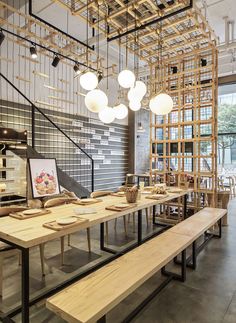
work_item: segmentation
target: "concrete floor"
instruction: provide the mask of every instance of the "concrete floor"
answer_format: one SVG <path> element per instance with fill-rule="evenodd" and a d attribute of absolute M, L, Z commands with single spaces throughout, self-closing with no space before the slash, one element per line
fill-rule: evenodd
<path fill-rule="evenodd" d="M 173 281 L 145 307 L 145 309 L 132 321 L 138 323 L 148 322 L 169 323 L 236 323 L 236 207 L 236 199 L 230 202 L 229 211 L 229 226 L 223 228 L 223 238 L 211 240 L 198 257 L 198 266 L 196 271 L 187 269 L 187 279 L 185 283 Z M 42 281 L 39 258 L 39 253 L 37 248 L 32 249 L 30 253 L 31 265 L 31 293 L 37 293 L 54 285 L 80 271 L 81 265 L 89 266 L 107 257 L 107 253 L 102 253 L 99 249 L 99 228 L 94 228 L 91 233 L 93 254 L 88 255 L 85 232 L 73 235 L 72 240 L 73 248 L 68 247 L 66 253 L 66 266 L 60 266 L 60 241 L 54 241 L 46 245 L 46 254 L 47 275 Z M 127 298 L 107 315 L 107 321 L 113 323 L 120 322 L 148 295 L 163 281 L 162 275 L 158 274 L 154 276 Z M 6 258 L 4 269 L 4 293 L 1 307 L 3 311 L 15 306 L 19 302 L 20 296 L 20 270 L 17 257 Z M 36 323 L 47 322 L 58 323 L 65 322 L 46 309 L 43 302 L 31 308 L 31 322 Z M 123 233 L 123 223 L 120 218 L 115 235 L 112 222 L 110 226 L 110 244 L 121 247 L 132 240 L 137 234 L 133 233 L 132 223 L 130 223 L 128 238 Z M 144 223 L 144 229 L 148 232 L 153 229 Z M 13 319 L 20 323 L 20 315 Z"/>

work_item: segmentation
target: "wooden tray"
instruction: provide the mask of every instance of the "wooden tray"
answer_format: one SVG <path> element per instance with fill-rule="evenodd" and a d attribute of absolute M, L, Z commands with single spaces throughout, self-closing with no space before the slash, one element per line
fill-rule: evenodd
<path fill-rule="evenodd" d="M 88 219 L 85 219 L 77 217 L 77 221 L 71 224 L 63 225 L 58 224 L 56 221 L 54 221 L 48 222 L 43 224 L 43 227 L 56 231 L 60 231 L 65 229 L 73 227 L 77 227 L 82 224 L 89 221 Z"/>
<path fill-rule="evenodd" d="M 112 196 L 121 197 L 125 197 L 125 193 L 120 192 L 117 192 L 109 194 Z"/>
<path fill-rule="evenodd" d="M 159 200 L 167 197 L 169 195 L 167 194 L 153 194 L 145 197 L 147 198 L 145 199 L 148 199 Z"/>
<path fill-rule="evenodd" d="M 102 202 L 102 199 L 98 199 L 94 198 L 93 200 L 95 201 L 87 202 L 83 202 L 83 199 L 71 202 L 74 203 L 72 204 L 87 206 L 85 205 L 90 205 L 100 202 Z"/>
<path fill-rule="evenodd" d="M 9 216 L 20 220 L 25 220 L 31 218 L 40 216 L 45 215 L 51 213 L 51 211 L 46 209 L 41 209 L 43 210 L 39 213 L 28 215 L 26 215 L 21 212 L 13 212 L 9 214 Z"/>
<path fill-rule="evenodd" d="M 112 205 L 105 208 L 107 210 L 117 211 L 119 212 L 124 211 L 128 209 L 130 209 L 137 206 L 137 203 L 132 203 L 130 206 L 123 208 L 116 207 L 115 205 Z"/>

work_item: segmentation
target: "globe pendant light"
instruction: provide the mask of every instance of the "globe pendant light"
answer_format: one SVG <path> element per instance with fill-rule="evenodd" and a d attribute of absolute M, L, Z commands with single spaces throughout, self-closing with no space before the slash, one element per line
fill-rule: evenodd
<path fill-rule="evenodd" d="M 113 110 L 115 114 L 115 118 L 120 120 L 126 118 L 128 114 L 128 109 L 124 104 L 120 104 L 116 106 L 113 109 Z"/>
<path fill-rule="evenodd" d="M 131 88 L 128 92 L 128 97 L 129 101 L 141 101 L 143 97 L 143 96 L 138 90 L 136 87 Z"/>
<path fill-rule="evenodd" d="M 98 79 L 96 75 L 94 73 L 90 72 L 85 72 L 87 73 L 82 74 L 80 78 L 80 84 L 82 87 L 84 89 L 89 91 L 95 89 L 97 87 L 98 83 Z"/>
<path fill-rule="evenodd" d="M 92 112 L 98 113 L 100 110 L 106 107 L 108 103 L 108 99 L 106 94 L 102 91 L 98 89 L 94 89 L 94 90 L 89 91 L 85 97 L 85 104 L 89 111 L 90 110 Z"/>
<path fill-rule="evenodd" d="M 140 110 L 141 106 L 141 102 L 138 100 L 131 100 L 129 103 L 129 107 L 132 111 L 136 111 Z"/>
<path fill-rule="evenodd" d="M 143 97 L 143 95 L 144 97 L 147 91 L 147 87 L 146 84 L 142 81 L 136 81 L 135 86 L 135 88 L 139 94 L 139 95 Z"/>
<path fill-rule="evenodd" d="M 121 87 L 126 88 L 130 88 L 134 86 L 135 80 L 135 76 L 133 72 L 127 69 L 126 69 L 122 71 L 121 71 L 118 76 L 118 83 L 119 83 Z"/>
<path fill-rule="evenodd" d="M 99 114 L 99 119 L 104 123 L 108 124 L 113 122 L 115 119 L 115 113 L 113 109 L 113 108 L 106 106 L 104 109 L 100 110 L 98 116 Z"/>
<path fill-rule="evenodd" d="M 168 94 L 162 93 L 160 94 L 159 94 L 150 100 L 149 106 L 152 112 L 157 115 L 165 115 L 169 113 L 170 113 L 173 108 L 173 101 L 171 97 Z"/>

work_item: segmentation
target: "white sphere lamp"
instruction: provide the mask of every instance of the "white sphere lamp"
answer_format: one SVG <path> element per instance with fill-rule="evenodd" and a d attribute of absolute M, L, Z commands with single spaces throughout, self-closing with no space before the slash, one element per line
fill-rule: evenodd
<path fill-rule="evenodd" d="M 118 76 L 118 83 L 119 83 L 121 87 L 126 88 L 130 88 L 134 86 L 135 80 L 135 76 L 133 72 L 129 70 L 125 69 L 126 70 L 121 71 Z"/>
<path fill-rule="evenodd" d="M 143 97 L 143 96 L 138 90 L 136 87 L 131 88 L 128 92 L 128 97 L 129 101 L 141 101 Z"/>
<path fill-rule="evenodd" d="M 98 83 L 98 79 L 96 75 L 94 73 L 90 72 L 85 72 L 87 73 L 82 74 L 80 78 L 80 84 L 82 88 L 89 91 L 95 89 L 97 87 Z"/>
<path fill-rule="evenodd" d="M 168 94 L 162 93 L 160 94 L 159 94 L 150 100 L 149 105 L 150 108 L 153 113 L 157 115 L 165 115 L 169 113 L 170 113 L 173 108 L 173 101 L 171 97 Z"/>
<path fill-rule="evenodd" d="M 141 106 L 141 102 L 138 100 L 131 100 L 129 103 L 129 107 L 132 111 L 136 111 L 140 110 Z"/>
<path fill-rule="evenodd" d="M 115 119 L 115 113 L 113 109 L 113 108 L 106 106 L 104 109 L 100 110 L 98 116 L 99 114 L 99 119 L 104 123 L 108 124 L 113 122 Z"/>
<path fill-rule="evenodd" d="M 85 97 L 85 104 L 89 111 L 90 110 L 92 112 L 98 113 L 100 110 L 106 107 L 108 103 L 108 99 L 106 94 L 102 91 L 98 89 L 94 89 L 94 90 L 89 91 Z"/>
<path fill-rule="evenodd" d="M 147 92 L 147 88 L 146 84 L 142 81 L 136 81 L 135 86 L 135 88 L 140 95 L 141 96 L 143 97 L 146 93 Z"/>
<path fill-rule="evenodd" d="M 115 118 L 121 120 L 127 117 L 128 113 L 128 109 L 124 104 L 120 104 L 116 106 L 113 109 L 115 114 Z"/>

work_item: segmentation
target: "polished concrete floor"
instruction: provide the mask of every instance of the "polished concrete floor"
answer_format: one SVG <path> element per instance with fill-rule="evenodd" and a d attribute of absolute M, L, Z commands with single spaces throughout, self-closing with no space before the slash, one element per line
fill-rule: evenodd
<path fill-rule="evenodd" d="M 230 202 L 229 209 L 229 225 L 223 228 L 223 238 L 211 240 L 199 256 L 197 270 L 187 269 L 187 279 L 185 283 L 173 281 L 153 299 L 133 321 L 137 323 L 149 322 L 170 323 L 221 323 L 236 323 L 236 200 Z M 30 255 L 31 269 L 30 273 L 31 293 L 36 294 L 72 276 L 80 271 L 82 266 L 88 267 L 106 258 L 107 254 L 99 251 L 99 228 L 94 228 L 91 233 L 92 239 L 92 255 L 87 252 L 86 236 L 85 231 L 72 236 L 72 247 L 67 247 L 64 267 L 60 265 L 60 241 L 54 241 L 47 244 L 45 252 L 47 274 L 45 279 L 41 279 L 41 273 L 38 248 L 31 249 Z M 4 268 L 4 289 L 1 307 L 3 311 L 16 305 L 20 298 L 20 277 L 21 269 L 18 263 L 18 256 L 5 259 Z M 107 322 L 120 322 L 148 295 L 164 280 L 158 273 L 115 308 L 107 316 Z M 129 224 L 128 238 L 124 236 L 122 219 L 119 219 L 116 234 L 112 223 L 110 223 L 110 244 L 119 247 L 131 242 L 136 235 L 133 231 L 132 223 Z M 31 308 L 31 322 L 59 322 L 64 322 L 45 308 L 44 302 L 42 302 Z M 151 225 L 147 226 L 143 222 L 143 228 L 146 233 L 152 230 Z M 20 323 L 20 315 L 13 319 Z"/>

